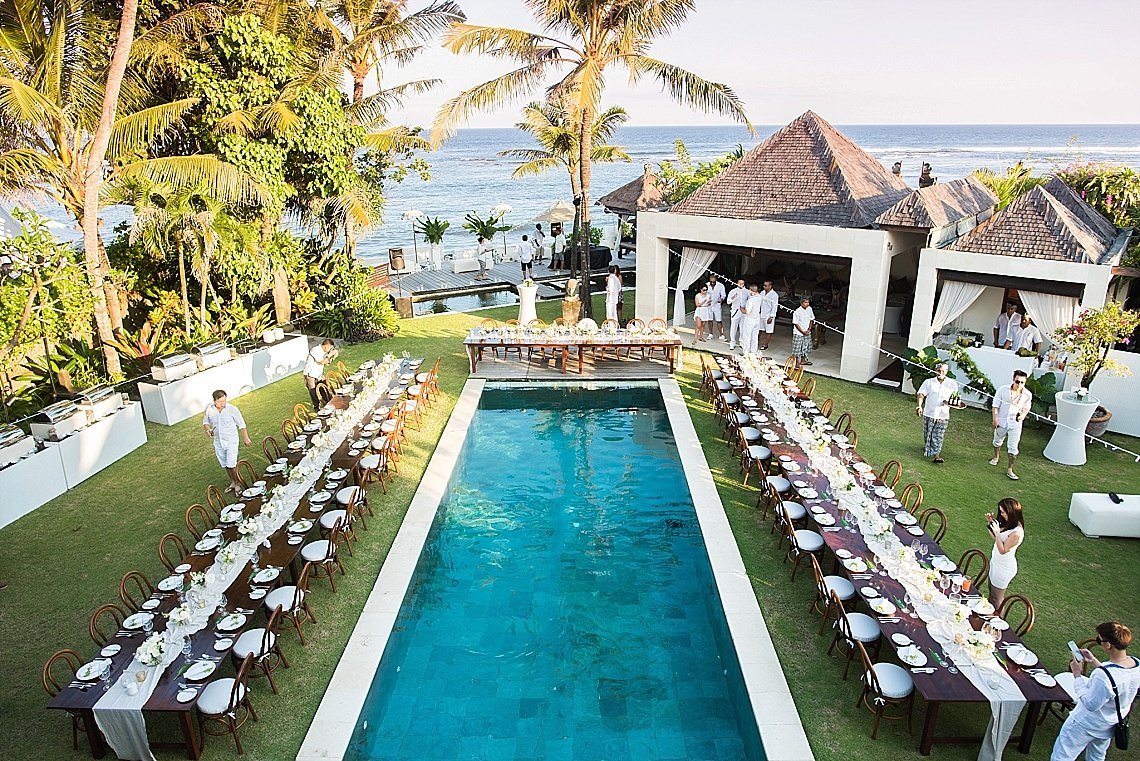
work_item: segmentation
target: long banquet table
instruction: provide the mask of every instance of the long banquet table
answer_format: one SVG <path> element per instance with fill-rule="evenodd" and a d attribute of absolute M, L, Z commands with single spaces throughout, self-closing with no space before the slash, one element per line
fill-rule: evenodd
<path fill-rule="evenodd" d="M 486 331 L 477 328 L 471 331 L 464 341 L 469 358 L 470 372 L 475 373 L 483 351 L 491 351 L 511 349 L 524 350 L 550 350 L 561 357 L 561 372 L 566 373 L 571 348 L 576 349 L 578 374 L 583 373 L 583 351 L 588 349 L 598 352 L 641 349 L 645 351 L 659 349 L 664 352 L 670 374 L 674 372 L 675 365 L 680 364 L 682 341 L 675 333 L 633 333 L 624 329 L 613 332 L 603 331 L 591 333 L 571 332 L 565 333 L 521 330 L 509 331 L 492 330 Z"/>
<path fill-rule="evenodd" d="M 228 657 L 233 644 L 244 631 L 262 625 L 256 615 L 261 607 L 265 593 L 286 581 L 286 568 L 294 582 L 299 571 L 297 560 L 309 537 L 290 544 L 290 526 L 301 518 L 313 521 L 308 534 L 319 530 L 319 520 L 326 510 L 339 508 L 334 497 L 318 505 L 310 505 L 309 496 L 324 491 L 332 491 L 348 482 L 350 473 L 369 449 L 351 449 L 352 442 L 378 435 L 363 428 L 373 421 L 373 407 L 394 407 L 401 391 L 409 385 L 409 371 L 414 369 L 407 359 L 392 367 L 383 382 L 386 393 L 357 421 L 343 441 L 330 453 L 314 485 L 300 498 L 290 516 L 256 550 L 260 568 L 278 568 L 281 575 L 267 583 L 254 583 L 253 574 L 243 569 L 225 591 L 225 605 L 212 613 L 206 626 L 191 636 L 191 656 L 180 655 L 160 674 L 153 692 L 142 707 L 143 714 L 176 715 L 183 736 L 180 743 L 149 742 L 150 746 L 184 748 L 191 759 L 199 759 L 202 749 L 192 723 L 197 696 L 222 671 L 218 667 L 210 677 L 192 684 L 199 690 L 187 703 L 178 701 L 179 685 L 186 681 L 180 672 L 184 666 L 208 658 L 219 663 Z M 80 715 L 94 758 L 102 758 L 111 747 L 95 717 L 96 705 L 107 693 L 96 679 L 85 689 L 68 684 L 50 702 L 47 707 Z M 135 653 L 147 635 L 142 630 L 120 630 L 109 641 L 122 649 L 110 657 L 110 691 L 123 689 L 118 681 L 135 662 Z M 150 599 L 157 600 L 157 607 L 151 610 L 155 632 L 162 632 L 168 626 L 166 615 L 180 604 L 178 590 L 163 592 L 157 589 Z M 237 525 L 244 518 L 256 516 L 265 502 L 260 495 L 234 503 L 241 506 L 242 518 L 219 524 L 227 543 L 239 539 Z M 183 578 L 211 567 L 221 547 L 206 551 L 193 550 L 184 562 Z M 230 612 L 244 612 L 247 618 L 241 627 L 223 632 L 217 628 L 218 622 Z M 283 474 L 264 474 L 266 493 L 288 481 Z M 284 456 L 293 467 L 306 455 L 305 449 L 289 449 Z M 350 406 L 347 397 L 334 396 L 329 408 L 344 411 Z M 215 647 L 218 639 L 232 640 L 229 647 Z M 361 392 L 361 383 L 354 384 L 354 392 Z M 310 430 L 309 440 L 320 431 Z"/>
<path fill-rule="evenodd" d="M 854 584 L 857 597 L 879 621 L 883 640 L 897 652 L 900 648 L 890 637 L 900 632 L 931 657 L 920 671 L 909 670 L 917 691 L 928 704 L 918 749 L 922 755 L 929 755 L 935 743 L 982 742 L 980 737 L 940 736 L 936 735 L 939 710 L 944 703 L 986 703 L 990 701 L 959 668 L 953 674 L 946 666 L 955 664 L 928 630 L 926 622 L 909 611 L 903 600 L 907 590 L 889 575 L 851 573 L 838 559 L 836 553 L 846 550 L 855 558 L 871 560 L 873 555 L 860 531 L 846 529 L 851 518 L 841 512 L 828 477 L 813 469 L 808 453 L 788 436 L 787 429 L 765 400 L 755 406 L 754 412 L 767 420 L 753 423 L 757 427 L 770 432 L 764 443 L 772 452 L 772 463 L 794 462 L 785 472 L 789 481 L 807 484 L 794 490 L 818 495 L 813 498 L 800 498 L 835 561 L 833 573 L 840 573 Z M 1072 697 L 1059 685 L 1045 687 L 1035 681 L 1027 669 L 1006 656 L 998 662 L 1016 685 L 1027 705 L 1021 735 L 1016 739 L 1022 752 L 1029 752 L 1042 707 L 1051 702 L 1068 702 Z M 905 526 L 893 519 L 896 511 L 881 507 L 881 514 L 892 520 L 892 530 L 905 547 L 917 539 L 928 557 L 945 556 L 940 546 L 926 532 L 910 533 Z M 764 400 L 762 390 L 752 385 L 753 379 L 739 367 L 725 362 L 726 377 L 739 379 L 741 393 L 751 392 L 755 399 Z M 868 606 L 873 600 L 862 591 L 868 587 L 877 590 L 879 596 L 895 603 L 898 609 L 893 615 L 881 616 Z M 852 465 L 864 462 L 855 451 L 833 442 L 829 446 L 829 453 L 840 458 L 845 449 Z M 1003 632 L 1001 647 L 1024 644 L 1011 628 Z M 968 620 L 975 630 L 980 630 L 988 618 L 974 613 Z M 801 404 L 807 399 L 793 386 L 787 391 Z M 870 490 L 884 485 L 876 478 L 864 488 Z M 1028 667 L 1033 671 L 1042 666 L 1039 662 Z M 800 407 L 801 415 L 810 412 Z"/>

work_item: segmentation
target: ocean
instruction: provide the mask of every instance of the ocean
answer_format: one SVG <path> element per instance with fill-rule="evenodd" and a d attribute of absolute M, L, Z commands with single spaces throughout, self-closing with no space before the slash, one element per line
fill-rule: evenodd
<path fill-rule="evenodd" d="M 501 150 L 534 146 L 527 135 L 512 128 L 461 130 L 453 140 L 426 157 L 431 165 L 431 180 L 424 182 L 413 175 L 389 189 L 385 222 L 360 240 L 357 253 L 366 262 L 386 258 L 389 247 L 412 248 L 411 224 L 401 219 L 404 212 L 414 208 L 452 222 L 443 249 L 472 247 L 474 240 L 461 226 L 465 214 L 474 211 L 484 216 L 500 202 L 513 208 L 504 221 L 519 227 L 507 235 L 512 241 L 534 227 L 530 220 L 558 199 L 571 200 L 568 174 L 562 169 L 537 177 L 511 178 L 517 160 L 497 156 Z M 1140 125 L 835 125 L 887 167 L 900 160 L 906 182 L 915 188 L 922 162 L 932 164 L 932 174 L 942 182 L 962 177 L 981 167 L 1000 171 L 1022 159 L 1042 174 L 1079 162 L 1124 163 L 1140 170 Z M 595 199 L 641 174 L 643 163 L 675 158 L 675 141 L 683 140 L 694 160 L 706 160 L 724 154 L 739 143 L 748 149 L 780 127 L 758 126 L 756 139 L 739 126 L 701 126 L 649 127 L 627 126 L 619 131 L 613 142 L 624 147 L 633 160 L 629 163 L 594 165 L 591 196 Z M 44 206 L 40 211 L 60 223 L 52 226 L 60 237 L 77 240 L 80 235 L 61 209 Z M 111 225 L 130 215 L 125 209 L 109 209 L 104 216 Z M 608 219 L 594 206 L 594 223 Z"/>

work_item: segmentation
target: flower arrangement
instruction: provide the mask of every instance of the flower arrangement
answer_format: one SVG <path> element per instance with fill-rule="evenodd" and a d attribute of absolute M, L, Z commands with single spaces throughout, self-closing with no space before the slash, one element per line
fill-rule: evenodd
<path fill-rule="evenodd" d="M 267 520 L 272 520 L 277 512 L 277 506 L 273 500 L 268 501 L 270 502 L 263 504 L 258 514 L 262 516 Z"/>
<path fill-rule="evenodd" d="M 221 549 L 217 555 L 218 561 L 226 565 L 231 565 L 237 561 L 237 553 L 232 547 L 226 546 Z"/>
<path fill-rule="evenodd" d="M 151 667 L 158 666 L 162 661 L 166 651 L 165 632 L 156 632 L 150 636 L 140 645 L 135 654 L 135 657 L 139 662 Z"/>
<path fill-rule="evenodd" d="M 207 583 L 207 576 L 205 572 L 194 572 L 190 574 L 190 583 L 191 587 L 205 587 Z"/>
<path fill-rule="evenodd" d="M 238 524 L 238 533 L 244 537 L 248 538 L 255 534 L 258 529 L 256 520 L 252 518 L 247 518 Z"/>
<path fill-rule="evenodd" d="M 1127 367 L 1110 358 L 1108 354 L 1115 344 L 1129 342 L 1133 333 L 1140 327 L 1140 312 L 1124 309 L 1116 302 L 1110 302 L 1099 308 L 1083 310 L 1073 324 L 1058 329 L 1053 336 L 1055 348 L 1069 355 L 1068 368 L 1081 374 L 1080 387 L 1087 389 L 1102 370 L 1111 375 L 1128 376 L 1130 372 Z"/>
<path fill-rule="evenodd" d="M 409 352 L 405 350 L 401 354 L 402 358 L 406 360 L 411 358 L 411 356 Z"/>
<path fill-rule="evenodd" d="M 1086 401 L 1089 395 L 1089 389 L 1085 387 L 1080 387 L 1075 393 L 1078 399 L 1083 402 Z"/>
<path fill-rule="evenodd" d="M 191 621 L 192 612 L 188 604 L 183 604 L 172 610 L 168 617 L 169 622 L 174 625 L 183 626 L 188 625 Z"/>
<path fill-rule="evenodd" d="M 985 659 L 992 654 L 995 644 L 991 637 L 980 631 L 973 630 L 965 635 L 963 646 L 966 649 L 972 660 L 976 661 Z"/>
<path fill-rule="evenodd" d="M 389 364 L 393 362 L 395 358 L 393 354 L 387 352 L 383 357 L 383 361 L 385 364 Z"/>

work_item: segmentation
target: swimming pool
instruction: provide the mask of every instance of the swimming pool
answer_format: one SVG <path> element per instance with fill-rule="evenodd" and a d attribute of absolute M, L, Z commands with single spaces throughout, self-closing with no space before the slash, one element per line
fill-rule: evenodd
<path fill-rule="evenodd" d="M 764 759 L 760 737 L 723 612 L 662 393 L 657 384 L 599 388 L 581 385 L 509 386 L 484 389 L 353 732 L 348 759 Z"/>

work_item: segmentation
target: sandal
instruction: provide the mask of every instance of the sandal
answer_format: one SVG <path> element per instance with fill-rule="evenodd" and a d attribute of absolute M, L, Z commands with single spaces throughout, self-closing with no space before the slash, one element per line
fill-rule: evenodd
<path fill-rule="evenodd" d="M 942 464 L 946 461 L 940 456 L 935 456 L 933 460 L 931 461 L 935 464 Z"/>

